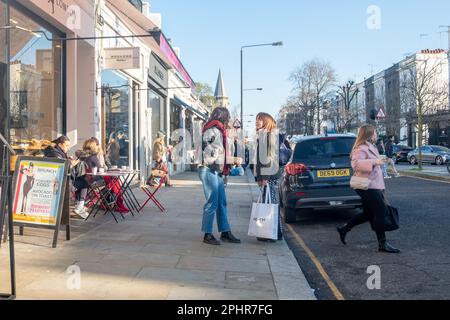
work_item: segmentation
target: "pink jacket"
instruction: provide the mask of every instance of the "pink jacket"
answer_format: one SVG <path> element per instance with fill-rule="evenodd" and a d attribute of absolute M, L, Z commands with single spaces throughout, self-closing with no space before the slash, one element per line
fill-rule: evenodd
<path fill-rule="evenodd" d="M 385 183 L 384 178 L 381 167 L 375 164 L 376 160 L 380 157 L 379 153 L 377 149 L 373 144 L 368 142 L 358 147 L 352 154 L 351 159 L 352 167 L 355 173 L 355 176 L 362 177 L 368 177 L 370 180 L 369 189 L 385 190 Z"/>

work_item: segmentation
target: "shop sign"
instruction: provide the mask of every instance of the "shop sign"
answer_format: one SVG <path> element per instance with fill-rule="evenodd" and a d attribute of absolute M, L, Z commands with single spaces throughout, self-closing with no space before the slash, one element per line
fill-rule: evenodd
<path fill-rule="evenodd" d="M 44 11 L 70 30 L 74 31 L 80 31 L 82 27 L 86 28 L 88 19 L 86 14 L 77 3 L 73 0 L 28 0 L 40 9 Z"/>
<path fill-rule="evenodd" d="M 168 86 L 168 72 L 158 60 L 152 55 L 150 55 L 150 61 L 149 76 L 154 79 L 154 81 L 161 85 L 161 89 L 163 88 L 167 88 Z"/>
<path fill-rule="evenodd" d="M 122 70 L 133 69 L 140 69 L 140 47 L 129 47 L 127 48 L 109 48 L 104 50 L 104 69 Z"/>

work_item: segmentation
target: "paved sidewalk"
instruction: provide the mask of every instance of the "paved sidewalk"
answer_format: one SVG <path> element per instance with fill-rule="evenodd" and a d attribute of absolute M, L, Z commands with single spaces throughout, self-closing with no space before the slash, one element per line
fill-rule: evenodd
<path fill-rule="evenodd" d="M 396 166 L 400 174 L 404 176 L 421 178 L 439 181 L 450 182 L 450 174 L 447 169 L 447 166 L 431 166 L 425 165 L 422 171 L 419 171 L 417 166 Z"/>
<path fill-rule="evenodd" d="M 161 214 L 155 206 L 149 206 L 144 213 L 134 218 L 130 216 L 116 224 L 109 215 L 87 223 L 76 221 L 75 234 L 76 238 L 69 242 L 64 242 L 62 233 L 60 245 L 57 249 L 50 249 L 51 235 L 48 231 L 26 230 L 26 237 L 16 237 L 17 247 L 18 299 L 167 299 L 220 300 L 241 299 L 260 300 L 283 299 L 316 299 L 294 257 L 284 241 L 273 244 L 261 243 L 247 236 L 248 224 L 255 187 L 250 184 L 247 177 L 230 178 L 228 193 L 230 222 L 234 233 L 244 241 L 241 245 L 223 244 L 219 247 L 210 246 L 202 243 L 201 222 L 204 196 L 196 173 L 188 172 L 174 177 L 175 188 L 165 188 L 160 195 L 161 201 L 168 209 L 168 214 Z M 81 286 L 79 290 L 70 290 L 74 277 L 67 273 L 68 267 L 74 265 L 81 269 Z M 3 262 L 0 268 L 0 289 L 6 278 Z M 0 251 L 0 260 L 5 262 L 6 251 L 4 247 Z"/>

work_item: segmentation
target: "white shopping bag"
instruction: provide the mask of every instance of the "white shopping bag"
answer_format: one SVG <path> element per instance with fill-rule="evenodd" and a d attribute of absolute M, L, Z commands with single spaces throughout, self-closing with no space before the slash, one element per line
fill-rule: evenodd
<path fill-rule="evenodd" d="M 265 200 L 262 204 L 262 191 L 257 203 L 253 203 L 248 235 L 252 237 L 267 239 L 277 240 L 278 238 L 279 209 L 278 204 L 272 204 L 270 194 L 270 186 L 268 185 L 267 187 Z"/>

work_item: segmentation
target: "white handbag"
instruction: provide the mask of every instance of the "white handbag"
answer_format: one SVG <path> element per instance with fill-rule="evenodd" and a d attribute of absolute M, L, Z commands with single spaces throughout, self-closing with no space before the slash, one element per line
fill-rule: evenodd
<path fill-rule="evenodd" d="M 352 189 L 357 190 L 367 190 L 369 189 L 370 181 L 368 178 L 364 177 L 353 176 L 350 181 L 350 185 Z"/>
<path fill-rule="evenodd" d="M 270 194 L 270 186 L 268 185 L 267 187 L 265 200 L 262 204 L 262 190 L 260 196 L 257 202 L 253 203 L 251 216 L 248 233 L 249 236 L 259 238 L 277 240 L 278 238 L 279 208 L 278 204 L 272 204 Z"/>

